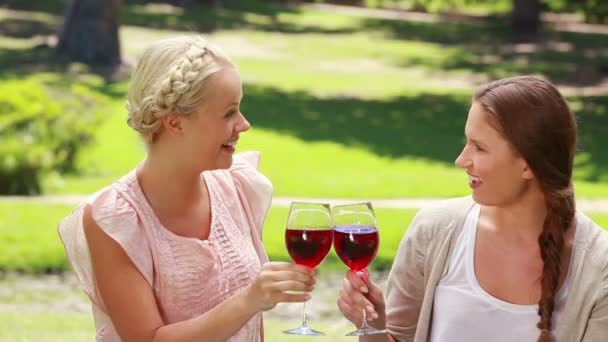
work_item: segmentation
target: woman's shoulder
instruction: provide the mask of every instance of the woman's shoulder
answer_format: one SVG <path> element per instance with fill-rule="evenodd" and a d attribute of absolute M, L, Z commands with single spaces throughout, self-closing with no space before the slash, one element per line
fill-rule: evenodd
<path fill-rule="evenodd" d="M 409 230 L 416 234 L 422 234 L 428 238 L 432 237 L 439 233 L 447 233 L 454 230 L 460 229 L 464 221 L 469 210 L 476 204 L 470 196 L 461 197 L 442 200 L 419 210 L 412 221 Z"/>
<path fill-rule="evenodd" d="M 91 207 L 91 212 L 95 218 L 120 217 L 135 215 L 138 211 L 138 204 L 140 200 L 137 192 L 134 188 L 135 175 L 134 170 L 126 175 L 101 189 L 90 196 L 80 205 L 85 204 Z"/>
<path fill-rule="evenodd" d="M 236 187 L 236 190 L 241 190 L 248 191 L 253 190 L 271 193 L 273 189 L 270 180 L 264 174 L 259 171 L 261 153 L 257 151 L 245 151 L 234 155 L 232 164 L 229 169 L 216 170 L 205 173 L 213 178 L 219 184 L 225 187 Z"/>
<path fill-rule="evenodd" d="M 607 296 L 608 294 L 608 231 L 581 212 L 577 212 L 578 219 L 577 230 L 575 237 L 574 246 L 576 255 L 579 259 L 579 264 L 582 268 L 582 275 L 588 278 L 595 285 L 598 281 L 602 283 Z"/>
<path fill-rule="evenodd" d="M 575 235 L 575 245 L 581 247 L 585 250 L 590 252 L 594 255 L 594 260 L 599 261 L 608 265 L 608 245 L 608 231 L 595 222 L 590 218 L 581 212 L 577 212 L 578 223 L 577 226 L 577 231 Z"/>
<path fill-rule="evenodd" d="M 136 206 L 137 200 L 132 187 L 132 175 L 130 173 L 91 194 L 81 201 L 67 217 L 61 222 L 68 221 L 74 221 L 81 223 L 86 207 L 91 208 L 85 213 L 96 221 L 100 221 L 106 224 L 108 221 L 121 222 L 125 222 L 128 218 L 132 218 L 137 215 L 137 211 Z"/>

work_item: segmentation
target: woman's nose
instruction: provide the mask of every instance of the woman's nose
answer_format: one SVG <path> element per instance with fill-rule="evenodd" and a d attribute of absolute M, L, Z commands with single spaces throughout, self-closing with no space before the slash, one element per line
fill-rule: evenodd
<path fill-rule="evenodd" d="M 457 167 L 463 168 L 467 168 L 470 164 L 470 159 L 467 154 L 467 150 L 466 145 L 454 162 Z"/>
<path fill-rule="evenodd" d="M 247 131 L 251 126 L 251 124 L 249 122 L 242 113 L 240 115 L 242 120 L 241 121 L 239 124 L 239 127 L 236 129 L 240 132 Z"/>

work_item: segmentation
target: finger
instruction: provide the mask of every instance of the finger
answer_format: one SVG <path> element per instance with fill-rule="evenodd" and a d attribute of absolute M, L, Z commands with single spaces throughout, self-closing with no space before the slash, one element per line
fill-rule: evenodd
<path fill-rule="evenodd" d="M 337 301 L 337 305 L 340 311 L 343 315 L 344 317 L 358 326 L 359 326 L 362 320 L 362 311 L 360 310 L 356 310 L 343 298 L 339 298 Z"/>
<path fill-rule="evenodd" d="M 369 291 L 368 296 L 369 300 L 376 306 L 378 306 L 385 307 L 384 296 L 382 289 L 375 284 L 373 283 L 369 283 L 368 286 Z"/>
<path fill-rule="evenodd" d="M 372 281 L 371 277 L 371 272 L 367 269 L 365 269 L 359 278 L 364 281 L 367 286 L 368 291 L 367 296 L 375 306 L 378 305 L 384 306 L 384 301 L 382 289 L 374 282 Z"/>
<path fill-rule="evenodd" d="M 354 271 L 348 271 L 346 275 L 346 278 L 354 289 L 356 289 L 360 292 L 367 294 L 369 291 L 368 285 L 359 277 L 358 277 Z"/>
<path fill-rule="evenodd" d="M 305 274 L 314 275 L 314 269 L 306 266 L 300 265 L 294 263 L 282 262 L 269 262 L 263 265 L 269 270 L 274 271 L 292 271 L 299 272 Z"/>
<path fill-rule="evenodd" d="M 310 295 L 306 293 L 297 294 L 283 293 L 278 293 L 276 297 L 277 302 L 291 303 L 296 302 L 305 302 L 311 299 Z"/>
<path fill-rule="evenodd" d="M 268 290 L 285 292 L 286 291 L 297 291 L 310 292 L 314 289 L 313 285 L 291 280 L 287 280 L 285 281 L 281 281 L 272 283 L 268 286 Z"/>
<path fill-rule="evenodd" d="M 292 271 L 288 270 L 282 270 L 280 271 L 269 271 L 267 276 L 270 280 L 274 281 L 293 280 L 312 285 L 316 284 L 316 278 L 313 276 L 299 272 Z"/>
<path fill-rule="evenodd" d="M 379 317 L 375 309 L 374 305 L 366 296 L 359 292 L 354 292 L 348 296 L 352 307 L 360 312 L 365 310 L 368 316 L 376 318 Z"/>
<path fill-rule="evenodd" d="M 339 299 L 346 303 L 350 306 L 354 305 L 353 304 L 352 300 L 352 296 L 347 292 L 343 289 L 342 288 L 339 292 L 338 299 Z"/>

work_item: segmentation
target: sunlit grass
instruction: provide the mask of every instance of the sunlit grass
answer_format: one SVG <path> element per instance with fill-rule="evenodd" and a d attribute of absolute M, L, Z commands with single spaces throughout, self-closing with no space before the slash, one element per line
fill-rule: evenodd
<path fill-rule="evenodd" d="M 489 76 L 505 76 L 534 69 L 540 71 L 570 70 L 577 62 L 577 54 L 542 51 L 526 55 L 502 54 L 489 47 L 472 45 L 470 35 L 478 27 L 485 36 L 482 22 L 461 27 L 452 23 L 429 23 L 398 21 L 298 7 L 286 8 L 269 4 L 249 4 L 248 12 L 226 9 L 213 12 L 197 7 L 181 12 L 158 6 L 126 5 L 124 22 L 120 33 L 125 60 L 133 64 L 150 41 L 181 34 L 194 34 L 183 27 L 207 20 L 217 20 L 217 28 L 206 34 L 209 39 L 223 47 L 239 66 L 245 86 L 243 109 L 255 128 L 242 136 L 239 150 L 254 149 L 263 151 L 262 171 L 275 183 L 275 195 L 291 195 L 369 198 L 455 196 L 469 193 L 463 173 L 452 165 L 462 139 L 462 130 L 470 97 L 475 87 Z M 145 149 L 137 136 L 126 124 L 125 97 L 128 80 L 117 83 L 91 86 L 110 99 L 109 105 L 96 109 L 104 112 L 107 118 L 97 131 L 95 144 L 83 150 L 77 161 L 78 174 L 50 175 L 43 180 L 46 193 L 90 193 L 110 183 L 134 167 L 144 156 Z M 595 151 L 582 170 L 575 172 L 577 195 L 583 197 L 602 197 L 608 194 L 602 157 Z M 23 49 L 28 39 L 1 38 L 0 46 Z M 593 150 L 601 147 L 601 135 L 589 134 Z M 36 12 L 41 21 L 48 23 L 59 19 L 49 14 Z M 483 62 L 482 56 L 494 53 L 497 59 L 491 63 Z M 158 28 L 143 26 L 146 18 L 162 25 Z M 292 118 L 304 121 L 298 127 L 288 125 Z M 273 111 L 273 120 L 264 120 L 265 111 Z M 340 137 L 331 136 L 331 129 L 341 129 Z M 500 35 L 506 28 L 489 25 Z M 582 129 L 588 132 L 587 120 L 582 120 Z M 0 16 L 13 13 L 0 9 Z M 363 130 L 365 122 L 374 130 Z M 345 137 L 351 127 L 353 137 Z M 337 116 L 345 117 L 344 121 L 336 121 Z M 66 77 L 61 73 L 55 73 L 57 78 Z M 28 13 L 20 10 L 18 17 Z M 180 19 L 172 24 L 171 18 Z"/>
<path fill-rule="evenodd" d="M 57 233 L 57 226 L 61 219 L 70 213 L 75 206 L 64 204 L 50 204 L 30 202 L 13 202 L 5 201 L 0 203 L 0 252 L 0 270 L 21 270 L 31 272 L 44 272 L 50 270 L 64 270 L 69 268 L 61 242 Z M 412 209 L 397 209 L 375 208 L 377 216 L 380 235 L 380 247 L 376 258 L 371 267 L 378 269 L 388 269 L 392 263 L 401 239 L 416 211 Z M 268 254 L 272 260 L 291 260 L 285 247 L 284 232 L 288 209 L 284 207 L 272 207 L 264 225 L 263 241 Z M 343 269 L 344 266 L 332 250 L 324 262 L 323 266 L 332 269 Z M 590 217 L 603 227 L 608 229 L 608 214 L 591 212 Z"/>

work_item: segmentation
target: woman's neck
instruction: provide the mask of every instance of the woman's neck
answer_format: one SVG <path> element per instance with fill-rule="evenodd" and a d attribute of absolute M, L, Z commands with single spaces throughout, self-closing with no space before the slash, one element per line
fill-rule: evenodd
<path fill-rule="evenodd" d="M 205 182 L 201 180 L 200 172 L 196 171 L 190 171 L 184 162 L 173 156 L 166 157 L 150 152 L 144 161 L 137 170 L 137 176 L 141 187 L 148 201 L 152 207 L 158 214 L 170 216 L 178 215 L 189 210 L 194 206 L 198 205 L 200 201 L 206 199 L 206 187 Z"/>
<path fill-rule="evenodd" d="M 538 238 L 543 229 L 543 225 L 547 214 L 547 210 L 543 194 L 539 191 L 530 191 L 513 202 L 504 205 L 488 207 L 482 207 L 481 219 L 487 220 L 487 226 L 492 227 L 496 233 L 511 241 L 535 245 L 538 243 Z"/>

